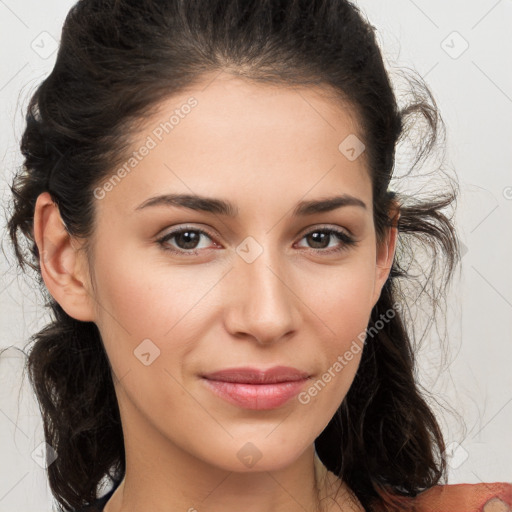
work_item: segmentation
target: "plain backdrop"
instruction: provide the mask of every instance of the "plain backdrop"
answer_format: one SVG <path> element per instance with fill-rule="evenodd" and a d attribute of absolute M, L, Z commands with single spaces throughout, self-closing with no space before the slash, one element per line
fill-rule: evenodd
<path fill-rule="evenodd" d="M 509 265 L 512 260 L 512 50 L 512 0 L 392 0 L 358 0 L 358 4 L 377 29 L 379 41 L 390 70 L 405 67 L 416 70 L 426 81 L 434 94 L 447 128 L 446 165 L 457 173 L 461 189 L 457 212 L 457 227 L 463 247 L 462 270 L 450 293 L 446 326 L 449 357 L 445 362 L 440 355 L 438 334 L 434 330 L 418 355 L 419 379 L 439 399 L 432 404 L 440 420 L 449 450 L 449 483 L 512 482 L 512 275 Z M 10 197 L 7 185 L 20 162 L 19 143 L 23 128 L 22 112 L 36 86 L 52 70 L 63 21 L 74 1 L 69 0 L 0 0 L 0 160 L 1 170 L 0 189 L 4 210 Z M 38 407 L 27 379 L 22 379 L 23 358 L 12 348 L 0 361 L 0 512 L 50 512 L 53 504 L 43 463 L 44 437 Z M 23 347 L 30 336 L 43 327 L 48 319 L 36 287 L 14 268 L 2 215 L 2 234 L 4 253 L 0 255 L 0 347 L 13 345 Z M 443 403 L 454 409 L 464 421 L 444 410 Z"/>

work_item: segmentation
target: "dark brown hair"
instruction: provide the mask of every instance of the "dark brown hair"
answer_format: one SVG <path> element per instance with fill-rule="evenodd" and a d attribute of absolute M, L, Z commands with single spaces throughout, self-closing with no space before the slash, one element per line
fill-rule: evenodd
<path fill-rule="evenodd" d="M 36 198 L 49 190 L 70 235 L 88 240 L 96 226 L 94 190 L 124 158 L 138 121 L 145 119 L 166 98 L 199 81 L 205 73 L 224 72 L 256 82 L 303 86 L 328 86 L 357 109 L 373 191 L 374 224 L 379 242 L 392 224 L 389 212 L 394 199 L 400 206 L 397 249 L 390 275 L 372 312 L 369 327 L 377 333 L 365 344 L 359 369 L 343 403 L 314 444 L 324 465 L 345 481 L 368 510 L 379 510 L 395 496 L 403 510 L 411 498 L 446 478 L 445 448 L 441 430 L 417 382 L 412 326 L 406 323 L 408 308 L 421 297 L 427 297 L 434 313 L 444 296 L 460 257 L 457 238 L 447 209 L 455 205 L 458 185 L 450 180 L 444 194 L 438 191 L 428 197 L 391 191 L 397 144 L 405 141 L 417 119 L 424 124 L 410 172 L 422 163 L 437 143 L 443 122 L 427 85 L 410 71 L 411 100 L 400 109 L 371 25 L 355 5 L 346 0 L 81 0 L 72 7 L 65 21 L 55 67 L 32 95 L 26 114 L 26 126 L 20 146 L 25 161 L 12 183 L 13 209 L 7 223 L 17 262 L 25 271 L 25 263 L 34 270 L 53 321 L 34 336 L 26 366 L 41 409 L 46 440 L 59 454 L 47 470 L 52 493 L 62 507 L 80 508 L 97 498 L 98 484 L 106 477 L 117 483 L 124 477 L 125 465 L 122 427 L 109 364 L 97 325 L 69 317 L 46 289 L 40 273 L 38 249 L 33 236 L 33 217 Z M 374 327 L 391 308 L 396 313 L 378 329 Z M 431 270 L 426 273 L 418 258 L 426 252 Z M 20 231 L 28 245 L 28 251 L 20 246 Z"/>

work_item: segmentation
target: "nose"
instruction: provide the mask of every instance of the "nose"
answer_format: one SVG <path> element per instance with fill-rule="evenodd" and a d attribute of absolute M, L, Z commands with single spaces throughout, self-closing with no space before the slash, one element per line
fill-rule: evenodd
<path fill-rule="evenodd" d="M 267 345 L 277 342 L 297 329 L 300 316 L 298 308 L 299 298 L 294 291 L 294 286 L 290 279 L 291 273 L 284 270 L 284 264 L 278 264 L 279 256 L 271 254 L 266 248 L 253 262 L 249 263 L 240 257 L 236 255 L 234 266 L 228 277 L 227 288 L 227 294 L 229 298 L 225 318 L 226 329 L 234 336 L 240 338 L 244 337 L 253 339 L 262 345 Z"/>

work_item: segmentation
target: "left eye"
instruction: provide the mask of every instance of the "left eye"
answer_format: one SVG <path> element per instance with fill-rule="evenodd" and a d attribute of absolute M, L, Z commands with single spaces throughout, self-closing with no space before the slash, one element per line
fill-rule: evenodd
<path fill-rule="evenodd" d="M 203 235 L 211 240 L 212 236 L 205 231 L 197 228 L 189 228 L 185 227 L 176 230 L 169 233 L 156 241 L 163 250 L 170 251 L 177 254 L 190 255 L 198 254 L 198 249 L 197 245 L 200 239 Z M 340 230 L 329 228 L 322 228 L 313 230 L 303 235 L 301 239 L 306 239 L 314 245 L 319 245 L 322 247 L 310 247 L 314 252 L 328 253 L 346 250 L 357 243 L 351 236 Z M 328 249 L 329 242 L 335 236 L 342 244 Z M 173 240 L 177 248 L 168 245 L 168 241 Z M 324 245 L 327 240 L 327 246 Z"/>
<path fill-rule="evenodd" d="M 348 249 L 349 248 L 357 243 L 354 239 L 343 231 L 331 228 L 325 228 L 321 229 L 316 229 L 305 234 L 303 238 L 308 240 L 314 244 L 321 244 L 323 248 L 313 247 L 314 250 L 326 253 L 337 252 Z M 324 250 L 323 244 L 326 240 L 330 241 L 333 237 L 333 236 L 343 243 L 339 246 L 335 247 L 328 250 Z"/>

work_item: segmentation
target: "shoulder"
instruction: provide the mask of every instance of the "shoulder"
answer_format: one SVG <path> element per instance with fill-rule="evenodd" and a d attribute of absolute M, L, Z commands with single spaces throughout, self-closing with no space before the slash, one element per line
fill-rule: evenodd
<path fill-rule="evenodd" d="M 439 485 L 435 486 L 421 493 L 415 498 L 414 503 L 417 512 L 512 512 L 512 483 L 500 482 L 493 483 L 463 484 Z"/>

